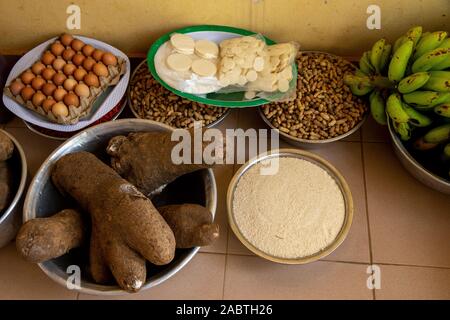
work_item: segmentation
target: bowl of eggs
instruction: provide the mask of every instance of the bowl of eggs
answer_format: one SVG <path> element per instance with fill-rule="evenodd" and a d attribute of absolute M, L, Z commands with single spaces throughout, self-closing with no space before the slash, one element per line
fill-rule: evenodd
<path fill-rule="evenodd" d="M 22 57 L 12 69 L 7 79 L 3 94 L 3 100 L 6 107 L 18 117 L 35 126 L 59 132 L 74 132 L 83 129 L 101 119 L 120 103 L 124 96 L 128 85 L 130 72 L 130 62 L 126 55 L 119 50 L 103 42 L 86 37 L 64 34 L 59 37 L 55 37 L 37 46 Z"/>

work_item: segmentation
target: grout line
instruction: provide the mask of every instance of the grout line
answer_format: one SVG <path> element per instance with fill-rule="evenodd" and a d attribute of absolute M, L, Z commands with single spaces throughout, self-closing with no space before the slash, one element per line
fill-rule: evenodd
<path fill-rule="evenodd" d="M 374 264 L 375 264 L 383 266 L 389 266 L 404 267 L 423 268 L 437 269 L 444 270 L 449 270 L 450 272 L 450 267 L 438 266 L 420 265 L 415 265 L 396 263 L 381 263 L 383 262 L 378 263 L 374 262 Z"/>

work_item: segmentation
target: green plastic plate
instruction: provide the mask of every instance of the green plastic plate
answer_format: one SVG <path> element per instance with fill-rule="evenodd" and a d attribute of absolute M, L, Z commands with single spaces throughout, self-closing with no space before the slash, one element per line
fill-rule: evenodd
<path fill-rule="evenodd" d="M 225 39 L 240 36 L 253 35 L 257 33 L 248 30 L 226 26 L 212 25 L 201 25 L 182 28 L 168 33 L 162 36 L 153 43 L 147 55 L 147 64 L 153 77 L 162 85 L 167 89 L 176 94 L 184 98 L 197 102 L 209 105 L 232 108 L 239 107 L 251 107 L 263 105 L 272 102 L 268 100 L 260 98 L 256 98 L 252 100 L 245 100 L 244 97 L 245 92 L 221 93 L 211 93 L 204 95 L 197 95 L 183 92 L 176 89 L 169 85 L 160 78 L 156 71 L 154 61 L 154 57 L 161 45 L 162 45 L 170 39 L 170 35 L 174 33 L 179 33 L 188 34 L 197 39 L 207 39 L 218 43 Z M 297 67 L 294 63 L 293 74 L 293 79 L 290 81 L 292 86 L 297 80 Z M 264 37 L 266 44 L 271 45 L 276 43 L 274 41 Z M 274 93 L 272 97 L 276 98 L 276 94 L 280 95 L 280 93 Z"/>

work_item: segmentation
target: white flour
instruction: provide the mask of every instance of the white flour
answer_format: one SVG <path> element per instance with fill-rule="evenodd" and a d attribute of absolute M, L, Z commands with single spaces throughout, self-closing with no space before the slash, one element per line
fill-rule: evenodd
<path fill-rule="evenodd" d="M 260 163 L 252 167 L 240 178 L 235 191 L 233 209 L 236 223 L 245 238 L 257 248 L 270 255 L 283 258 L 298 258 L 308 256 L 318 252 L 330 245 L 338 234 L 343 224 L 345 216 L 345 202 L 341 191 L 335 180 L 322 168 L 306 160 L 282 157 L 279 162 L 279 172 L 274 175 L 260 175 Z"/>

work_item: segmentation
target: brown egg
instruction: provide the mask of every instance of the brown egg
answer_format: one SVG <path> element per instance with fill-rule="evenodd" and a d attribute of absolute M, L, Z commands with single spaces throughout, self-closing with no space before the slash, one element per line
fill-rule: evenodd
<path fill-rule="evenodd" d="M 74 78 L 78 81 L 82 81 L 86 74 L 87 74 L 86 70 L 82 69 L 83 68 L 79 68 L 75 70 L 73 74 Z"/>
<path fill-rule="evenodd" d="M 51 68 L 47 68 L 42 71 L 42 77 L 46 80 L 51 80 L 56 73 L 57 72 L 53 69 Z"/>
<path fill-rule="evenodd" d="M 26 84 L 30 84 L 35 77 L 35 76 L 32 72 L 27 70 L 28 71 L 23 72 L 21 76 L 20 77 L 23 83 Z"/>
<path fill-rule="evenodd" d="M 55 85 L 58 86 L 62 85 L 67 78 L 65 74 L 60 72 L 58 72 L 53 76 L 52 80 Z"/>
<path fill-rule="evenodd" d="M 64 64 L 63 70 L 64 74 L 68 76 L 73 75 L 73 74 L 77 68 L 76 67 L 74 64 L 68 63 L 65 66 Z"/>
<path fill-rule="evenodd" d="M 62 58 L 66 61 L 71 61 L 71 60 L 76 53 L 72 48 L 67 48 L 69 49 L 65 49 L 62 54 Z"/>
<path fill-rule="evenodd" d="M 74 65 L 78 66 L 82 65 L 84 60 L 85 60 L 86 57 L 82 54 L 81 53 L 77 53 L 77 54 L 73 56 L 72 60 L 73 64 L 76 64 Z"/>
<path fill-rule="evenodd" d="M 12 94 L 14 95 L 18 95 L 25 86 L 23 83 L 17 80 L 16 80 L 10 84 L 9 88 Z"/>
<path fill-rule="evenodd" d="M 31 85 L 35 90 L 41 90 L 41 89 L 44 85 L 46 82 L 46 80 L 40 77 L 36 77 L 32 80 Z"/>
<path fill-rule="evenodd" d="M 67 93 L 67 91 L 63 88 L 58 88 L 54 91 L 53 95 L 54 99 L 59 102 L 60 101 L 62 101 L 64 97 Z"/>
<path fill-rule="evenodd" d="M 77 39 L 75 39 L 71 42 L 71 46 L 73 49 L 74 50 L 78 52 L 79 51 L 81 51 L 84 45 L 84 44 L 81 40 Z"/>
<path fill-rule="evenodd" d="M 49 112 L 50 111 L 52 107 L 56 102 L 53 98 L 49 97 L 43 101 L 42 104 L 43 109 L 47 112 Z"/>
<path fill-rule="evenodd" d="M 46 51 L 42 56 L 41 60 L 44 65 L 51 65 L 56 57 L 49 51 Z"/>
<path fill-rule="evenodd" d="M 74 91 L 78 96 L 83 97 L 89 97 L 90 93 L 89 87 L 85 84 L 80 83 L 75 87 Z"/>
<path fill-rule="evenodd" d="M 85 59 L 83 63 L 83 67 L 88 71 L 92 71 L 91 70 L 96 62 L 95 61 L 92 57 L 89 57 Z"/>
<path fill-rule="evenodd" d="M 66 90 L 68 91 L 72 91 L 77 84 L 78 84 L 76 80 L 71 78 L 69 78 L 65 80 L 63 85 Z"/>
<path fill-rule="evenodd" d="M 65 46 L 69 46 L 71 43 L 73 39 L 73 37 L 69 34 L 64 34 L 60 36 L 60 40 L 63 45 Z"/>
<path fill-rule="evenodd" d="M 45 68 L 46 68 L 44 64 L 41 62 L 35 62 L 37 63 L 33 64 L 32 68 L 31 68 L 33 73 L 36 75 L 40 75 Z"/>
<path fill-rule="evenodd" d="M 58 71 L 62 70 L 64 66 L 66 63 L 66 61 L 61 58 L 58 58 L 54 60 L 52 65 L 54 69 Z"/>
<path fill-rule="evenodd" d="M 106 65 L 110 65 L 114 66 L 117 65 L 117 58 L 112 54 L 108 52 L 104 54 L 102 58 L 102 62 Z"/>
<path fill-rule="evenodd" d="M 69 111 L 67 107 L 64 103 L 60 102 L 56 102 L 58 103 L 53 104 L 52 109 L 52 113 L 56 116 L 61 116 L 65 117 L 69 115 Z"/>
<path fill-rule="evenodd" d="M 63 102 L 68 106 L 73 106 L 78 107 L 80 103 L 78 96 L 74 93 L 72 92 L 68 92 L 64 97 Z"/>
<path fill-rule="evenodd" d="M 92 46 L 88 44 L 86 44 L 82 49 L 83 54 L 86 56 L 91 56 L 92 54 L 95 50 L 96 49 Z"/>
<path fill-rule="evenodd" d="M 92 53 L 92 57 L 97 61 L 100 61 L 102 59 L 104 52 L 102 50 L 98 49 L 97 49 Z"/>
<path fill-rule="evenodd" d="M 65 48 L 61 43 L 57 42 L 56 42 L 52 44 L 50 48 L 51 52 L 56 56 L 61 56 L 62 52 L 66 49 Z"/>
<path fill-rule="evenodd" d="M 89 73 L 84 77 L 83 81 L 89 86 L 99 87 L 100 84 L 99 81 L 98 77 L 94 74 L 93 73 Z"/>
<path fill-rule="evenodd" d="M 103 63 L 99 62 L 100 63 L 96 63 L 93 67 L 93 70 L 96 75 L 100 77 L 101 76 L 105 77 L 108 76 L 109 73 L 107 68 Z"/>
<path fill-rule="evenodd" d="M 32 97 L 34 95 L 35 91 L 33 88 L 29 87 L 26 87 L 22 89 L 21 94 L 22 98 L 26 101 L 29 101 Z"/>
<path fill-rule="evenodd" d="M 33 105 L 37 106 L 41 106 L 41 105 L 46 98 L 46 97 L 41 91 L 37 92 L 33 95 L 32 100 Z"/>
<path fill-rule="evenodd" d="M 46 96 L 50 96 L 53 95 L 53 94 L 56 89 L 57 88 L 55 84 L 51 83 L 47 83 L 42 87 L 42 91 Z"/>

